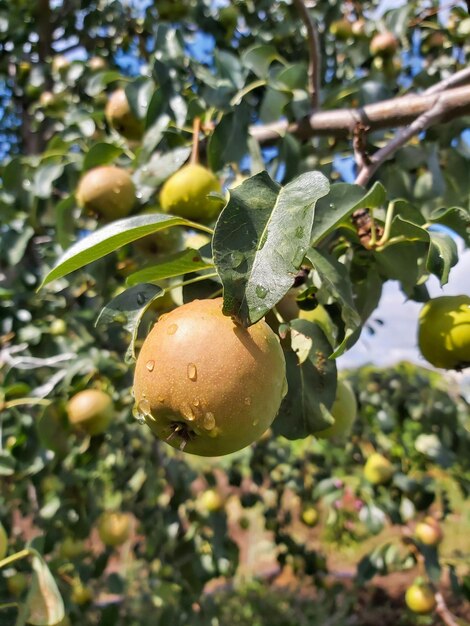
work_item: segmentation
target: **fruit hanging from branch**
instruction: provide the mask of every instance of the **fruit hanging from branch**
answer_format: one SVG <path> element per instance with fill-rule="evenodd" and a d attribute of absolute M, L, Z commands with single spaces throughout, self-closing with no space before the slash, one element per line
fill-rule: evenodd
<path fill-rule="evenodd" d="M 426 360 L 433 365 L 440 368 L 461 370 L 470 366 L 470 296 L 460 295 L 456 296 L 442 296 L 428 301 L 423 307 L 420 313 L 419 320 L 418 337 L 419 349 Z"/>
<path fill-rule="evenodd" d="M 91 436 L 98 435 L 106 431 L 114 412 L 113 402 L 110 396 L 106 393 L 97 389 L 88 389 L 80 392 L 73 396 L 69 401 L 67 405 L 67 412 L 70 424 L 74 428 L 82 431 Z"/>
<path fill-rule="evenodd" d="M 76 193 L 76 198 L 80 207 L 109 221 L 127 216 L 131 211 L 136 201 L 135 187 L 131 177 L 125 169 L 114 166 L 100 166 L 87 171 L 80 181 Z"/>
<path fill-rule="evenodd" d="M 258 439 L 269 427 L 274 420 L 286 391 L 285 360 L 278 338 L 265 322 L 261 321 L 245 329 L 222 314 L 222 298 L 212 300 L 195 300 L 161 317 L 145 340 L 137 360 L 134 381 L 134 391 L 137 411 L 156 435 L 174 447 L 203 456 L 220 456 L 239 450 Z"/>
<path fill-rule="evenodd" d="M 120 88 L 112 93 L 107 103 L 105 110 L 105 116 L 110 126 L 125 138 L 130 141 L 136 141 L 140 140 L 143 134 L 144 128 L 143 122 L 136 117 L 130 106 L 124 89 Z"/>

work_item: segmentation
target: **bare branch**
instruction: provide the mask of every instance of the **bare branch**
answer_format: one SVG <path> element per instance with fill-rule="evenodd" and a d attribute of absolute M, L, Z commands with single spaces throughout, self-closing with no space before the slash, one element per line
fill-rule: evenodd
<path fill-rule="evenodd" d="M 303 0 L 293 0 L 294 3 L 305 25 L 307 32 L 307 37 L 309 52 L 309 63 L 308 68 L 309 90 L 311 101 L 312 109 L 315 110 L 319 108 L 320 87 L 321 57 L 318 30 L 315 22 L 312 18 Z"/>
<path fill-rule="evenodd" d="M 431 87 L 424 91 L 425 94 L 434 94 L 445 90 L 454 87 L 465 84 L 470 82 L 470 68 L 466 68 L 437 83 Z"/>
<path fill-rule="evenodd" d="M 439 122 L 446 110 L 444 103 L 444 94 L 436 94 L 434 97 L 434 103 L 429 110 L 424 112 L 407 127 L 397 134 L 391 141 L 378 151 L 370 158 L 370 162 L 360 170 L 355 182 L 356 184 L 363 185 L 367 183 L 378 168 L 385 160 L 403 146 L 415 135 L 423 131 L 432 125 Z"/>
<path fill-rule="evenodd" d="M 371 104 L 361 108 L 341 109 L 314 112 L 309 116 L 299 122 L 291 123 L 283 120 L 266 125 L 253 126 L 250 130 L 251 135 L 261 143 L 273 143 L 288 132 L 303 140 L 319 135 L 328 136 L 341 136 L 346 137 L 352 133 L 356 124 L 361 122 L 369 127 L 371 131 L 408 125 L 434 105 L 436 93 L 432 94 L 412 94 L 394 98 Z M 470 86 L 464 86 L 442 92 L 441 103 L 445 110 L 441 121 L 447 121 L 470 113 Z"/>
<path fill-rule="evenodd" d="M 459 625 L 454 616 L 449 610 L 445 601 L 442 595 L 438 590 L 435 594 L 436 606 L 436 612 L 447 626 L 459 626 Z"/>

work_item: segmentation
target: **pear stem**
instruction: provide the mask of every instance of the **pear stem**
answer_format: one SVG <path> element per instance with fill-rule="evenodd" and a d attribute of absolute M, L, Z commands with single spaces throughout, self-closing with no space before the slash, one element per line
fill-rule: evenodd
<path fill-rule="evenodd" d="M 195 117 L 193 123 L 193 137 L 192 150 L 190 160 L 190 162 L 193 166 L 199 163 L 199 137 L 201 125 L 201 121 L 199 117 Z"/>

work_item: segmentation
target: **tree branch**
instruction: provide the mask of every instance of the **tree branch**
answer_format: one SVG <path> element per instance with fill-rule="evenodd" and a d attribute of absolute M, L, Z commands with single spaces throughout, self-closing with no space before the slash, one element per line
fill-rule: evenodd
<path fill-rule="evenodd" d="M 295 5 L 306 28 L 309 53 L 308 78 L 309 82 L 309 92 L 311 99 L 312 110 L 318 109 L 320 103 L 319 99 L 320 95 L 320 85 L 321 57 L 318 30 L 315 22 L 312 18 L 303 0 L 292 0 Z"/>
<path fill-rule="evenodd" d="M 431 87 L 425 90 L 424 94 L 432 94 L 436 93 L 441 92 L 447 89 L 465 84 L 470 82 L 470 68 L 466 68 L 437 83 Z"/>
<path fill-rule="evenodd" d="M 354 183 L 365 186 L 375 172 L 385 160 L 408 142 L 414 135 L 418 134 L 439 121 L 445 113 L 446 109 L 444 102 L 444 93 L 433 95 L 434 103 L 428 111 L 426 111 L 417 118 L 405 129 L 400 132 L 387 144 L 370 157 L 369 162 L 361 168 Z"/>
<path fill-rule="evenodd" d="M 361 108 L 335 109 L 328 111 L 318 111 L 298 122 L 293 123 L 283 120 L 265 125 L 251 126 L 250 133 L 255 139 L 264 144 L 274 142 L 287 133 L 295 134 L 300 140 L 306 140 L 317 135 L 346 137 L 353 132 L 355 125 L 359 122 L 369 127 L 371 131 L 408 125 L 421 115 L 427 112 L 435 104 L 435 94 L 440 91 L 438 84 L 433 87 L 433 93 L 411 94 L 374 103 Z M 470 85 L 447 90 L 442 93 L 441 99 L 444 110 L 441 121 L 447 121 L 461 116 L 470 112 Z"/>
<path fill-rule="evenodd" d="M 459 626 L 459 625 L 454 616 L 449 610 L 444 599 L 442 595 L 439 591 L 436 591 L 435 596 L 436 603 L 436 607 L 435 611 L 446 625 L 447 626 Z"/>

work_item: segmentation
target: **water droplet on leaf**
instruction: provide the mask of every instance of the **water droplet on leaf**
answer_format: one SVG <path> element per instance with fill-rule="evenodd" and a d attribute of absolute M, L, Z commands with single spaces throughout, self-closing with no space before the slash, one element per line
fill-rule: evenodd
<path fill-rule="evenodd" d="M 146 295 L 141 292 L 137 294 L 137 302 L 140 306 L 141 305 L 145 304 L 146 300 Z"/>
<path fill-rule="evenodd" d="M 304 229 L 302 226 L 298 226 L 295 231 L 295 236 L 298 238 L 302 238 L 304 234 Z"/>
<path fill-rule="evenodd" d="M 255 290 L 256 294 L 259 298 L 263 299 L 265 298 L 267 294 L 267 290 L 264 286 L 260 285 L 257 285 Z"/>

